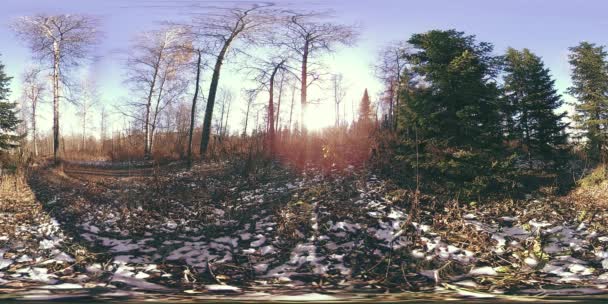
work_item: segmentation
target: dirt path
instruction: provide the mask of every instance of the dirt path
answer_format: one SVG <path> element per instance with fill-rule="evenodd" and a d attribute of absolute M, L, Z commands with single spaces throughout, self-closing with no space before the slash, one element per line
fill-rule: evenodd
<path fill-rule="evenodd" d="M 108 164 L 98 165 L 88 163 L 70 162 L 65 162 L 63 166 L 63 172 L 67 175 L 76 178 L 118 178 L 141 177 L 147 177 L 152 176 L 156 173 L 170 171 L 178 169 L 183 169 L 187 167 L 186 163 L 181 162 L 161 165 L 156 165 L 151 163 L 130 165 L 125 164 L 107 165 Z M 205 169 L 205 172 L 215 172 L 224 168 L 219 165 Z"/>
<path fill-rule="evenodd" d="M 70 176 L 77 177 L 81 176 L 98 177 L 113 177 L 117 178 L 124 177 L 134 177 L 149 176 L 154 173 L 154 168 L 135 168 L 125 169 L 103 168 L 86 167 L 82 166 L 74 165 L 70 165 L 68 166 L 64 166 L 64 173 Z"/>

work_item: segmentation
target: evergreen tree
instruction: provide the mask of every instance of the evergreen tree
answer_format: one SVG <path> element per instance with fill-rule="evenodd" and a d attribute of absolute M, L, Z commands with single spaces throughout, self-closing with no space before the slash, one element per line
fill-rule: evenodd
<path fill-rule="evenodd" d="M 565 124 L 561 121 L 567 113 L 556 114 L 555 111 L 562 105 L 563 101 L 555 88 L 555 81 L 551 78 L 549 69 L 545 68 L 540 58 L 527 49 L 519 51 L 509 47 L 504 58 L 504 70 L 506 74 L 504 78 L 504 99 L 506 111 L 507 133 L 508 138 L 516 140 L 527 150 L 529 159 L 555 160 L 557 156 L 556 152 L 561 151 L 566 141 Z"/>
<path fill-rule="evenodd" d="M 0 151 L 9 149 L 18 146 L 18 140 L 22 137 L 15 135 L 20 122 L 15 112 L 16 103 L 10 103 L 6 100 L 10 91 L 9 86 L 10 80 L 13 78 L 7 76 L 4 71 L 4 65 L 0 62 Z"/>
<path fill-rule="evenodd" d="M 363 122 L 368 123 L 371 121 L 372 117 L 372 111 L 371 102 L 369 97 L 367 87 L 364 92 L 364 94 L 361 100 L 359 107 L 358 119 L 360 123 Z"/>
<path fill-rule="evenodd" d="M 577 46 L 570 48 L 569 61 L 572 68 L 572 85 L 567 91 L 579 101 L 575 105 L 575 114 L 572 119 L 576 123 L 577 129 L 581 132 L 577 135 L 585 140 L 590 153 L 593 158 L 603 161 L 605 161 L 605 151 L 608 139 L 606 135 L 606 131 L 608 126 L 608 64 L 606 60 L 607 53 L 604 46 L 598 46 L 592 43 L 582 42 Z"/>
<path fill-rule="evenodd" d="M 490 147 L 500 143 L 500 128 L 497 104 L 498 90 L 494 81 L 498 60 L 491 55 L 493 45 L 483 42 L 477 43 L 474 36 L 467 36 L 462 32 L 452 30 L 444 31 L 434 30 L 426 33 L 413 35 L 408 42 L 418 51 L 407 55 L 417 79 L 416 89 L 410 93 L 408 107 L 415 115 L 413 122 L 417 123 L 420 133 L 426 138 L 439 138 L 447 140 L 447 144 L 451 146 Z"/>
<path fill-rule="evenodd" d="M 406 55 L 412 75 L 412 87 L 400 93 L 403 100 L 400 107 L 400 131 L 410 149 L 403 149 L 399 158 L 419 168 L 422 174 L 428 174 L 430 182 L 442 183 L 442 189 L 447 185 L 449 190 L 459 192 L 464 196 L 475 196 L 490 188 L 497 188 L 496 178 L 500 176 L 499 169 L 508 167 L 508 163 L 503 161 L 502 137 L 498 104 L 499 92 L 495 80 L 500 60 L 491 54 L 493 46 L 488 43 L 476 41 L 474 36 L 469 36 L 454 30 L 435 30 L 413 35 L 408 42 L 414 48 L 413 52 Z"/>

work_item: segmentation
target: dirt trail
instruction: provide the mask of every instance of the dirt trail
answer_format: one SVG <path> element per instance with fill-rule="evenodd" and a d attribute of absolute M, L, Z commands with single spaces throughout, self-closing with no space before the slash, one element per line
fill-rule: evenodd
<path fill-rule="evenodd" d="M 66 175 L 77 178 L 81 177 L 90 178 L 107 178 L 105 177 L 116 178 L 143 177 L 151 176 L 155 174 L 155 172 L 180 169 L 186 168 L 186 163 L 176 163 L 157 165 L 151 163 L 130 165 L 125 164 L 109 165 L 107 164 L 99 165 L 87 163 L 71 162 L 65 162 L 63 165 L 63 171 Z M 222 169 L 223 167 L 218 165 L 204 170 L 206 172 L 214 172 Z"/>
<path fill-rule="evenodd" d="M 127 169 L 105 168 L 101 168 L 89 167 L 74 165 L 64 166 L 64 173 L 70 176 L 88 176 L 111 177 L 132 177 L 149 176 L 154 173 L 154 168 L 131 168 Z"/>

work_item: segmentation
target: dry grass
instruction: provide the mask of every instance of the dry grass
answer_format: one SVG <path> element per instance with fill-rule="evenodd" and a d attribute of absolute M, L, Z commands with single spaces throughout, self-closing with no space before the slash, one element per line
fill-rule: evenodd
<path fill-rule="evenodd" d="M 577 182 L 577 186 L 567 197 L 572 203 L 574 208 L 579 212 L 579 221 L 587 221 L 591 224 L 602 230 L 608 230 L 608 220 L 603 216 L 597 216 L 603 214 L 608 207 L 608 171 L 605 165 L 600 165 L 585 177 Z"/>
<path fill-rule="evenodd" d="M 287 240 L 295 242 L 302 239 L 309 234 L 311 227 L 311 218 L 313 210 L 313 206 L 311 204 L 301 201 L 288 203 L 284 208 L 279 209 L 277 216 L 277 224 L 278 228 L 277 231 L 279 235 Z"/>

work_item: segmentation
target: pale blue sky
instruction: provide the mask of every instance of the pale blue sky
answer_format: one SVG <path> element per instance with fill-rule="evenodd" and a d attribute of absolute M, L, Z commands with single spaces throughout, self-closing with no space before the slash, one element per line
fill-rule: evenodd
<path fill-rule="evenodd" d="M 605 31 L 608 26 L 606 15 L 608 5 L 607 1 L 523 0 L 497 1 L 481 0 L 439 1 L 377 0 L 287 1 L 277 0 L 278 5 L 290 3 L 294 6 L 320 10 L 330 8 L 334 10 L 337 22 L 361 24 L 361 34 L 358 44 L 353 48 L 341 50 L 327 61 L 332 71 L 344 73 L 350 88 L 347 100 L 359 100 L 364 88 L 368 86 L 373 97 L 380 88 L 370 67 L 379 48 L 389 41 L 407 39 L 411 34 L 434 29 L 455 29 L 476 35 L 479 40 L 492 42 L 498 55 L 508 47 L 522 48 L 526 47 L 542 57 L 556 79 L 558 88 L 567 97 L 565 90 L 569 85 L 568 47 L 573 46 L 584 40 L 601 44 L 608 44 Z M 97 52 L 102 59 L 90 68 L 101 88 L 104 102 L 111 104 L 130 95 L 122 82 L 124 53 L 128 48 L 130 40 L 138 32 L 155 27 L 158 21 L 180 18 L 177 10 L 140 8 L 141 3 L 172 2 L 156 0 L 2 0 L 0 12 L 0 60 L 6 65 L 8 74 L 15 77 L 13 98 L 17 98 L 19 87 L 19 75 L 30 61 L 30 53 L 15 37 L 8 27 L 9 21 L 16 17 L 41 13 L 83 13 L 99 15 L 102 19 L 105 36 Z M 238 96 L 240 75 L 228 64 L 221 82 Z M 319 113 L 331 112 L 332 107 L 322 108 L 317 109 Z M 236 114 L 233 122 L 241 121 Z"/>

